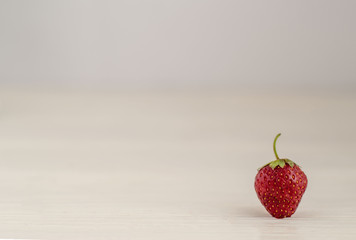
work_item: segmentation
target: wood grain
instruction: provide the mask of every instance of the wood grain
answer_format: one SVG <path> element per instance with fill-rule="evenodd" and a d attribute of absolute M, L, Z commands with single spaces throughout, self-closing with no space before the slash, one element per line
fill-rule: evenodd
<path fill-rule="evenodd" d="M 0 154 L 1 158 L 0 179 L 0 238 L 65 239 L 286 239 L 356 239 L 356 194 L 354 190 L 356 181 L 356 116 L 355 112 L 356 98 L 353 94 L 329 93 L 288 93 L 232 91 L 177 92 L 124 92 L 40 90 L 0 88 Z M 269 216 L 257 199 L 253 186 L 256 169 L 267 162 L 273 160 L 272 142 L 276 132 L 283 132 L 277 146 L 280 157 L 287 157 L 300 164 L 308 176 L 309 186 L 295 215 L 289 219 L 277 220 Z"/>

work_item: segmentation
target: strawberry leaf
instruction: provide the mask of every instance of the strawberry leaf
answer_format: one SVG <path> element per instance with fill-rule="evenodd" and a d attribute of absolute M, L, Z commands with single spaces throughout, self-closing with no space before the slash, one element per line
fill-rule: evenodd
<path fill-rule="evenodd" d="M 285 165 L 285 161 L 281 160 L 283 161 L 280 161 L 279 165 L 282 169 Z"/>
<path fill-rule="evenodd" d="M 284 161 L 292 167 L 294 167 L 295 163 L 292 161 L 288 159 L 284 159 L 286 160 Z"/>

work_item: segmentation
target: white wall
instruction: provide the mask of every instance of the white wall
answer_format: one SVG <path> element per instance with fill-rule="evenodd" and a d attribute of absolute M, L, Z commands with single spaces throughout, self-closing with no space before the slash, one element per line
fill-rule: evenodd
<path fill-rule="evenodd" d="M 122 87 L 171 87 L 220 86 L 224 87 L 257 86 L 345 88 L 355 87 L 356 65 L 356 1 L 337 0 L 280 1 L 192 0 L 129 0 L 125 1 L 93 0 L 59 0 L 55 1 L 41 0 L 1 0 L 0 8 L 0 84 L 61 84 L 97 86 L 102 85 Z"/>

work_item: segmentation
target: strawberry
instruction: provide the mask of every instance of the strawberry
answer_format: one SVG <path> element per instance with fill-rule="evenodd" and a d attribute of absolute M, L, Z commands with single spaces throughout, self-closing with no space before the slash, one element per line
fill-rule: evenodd
<path fill-rule="evenodd" d="M 258 198 L 269 213 L 276 218 L 282 218 L 289 217 L 294 214 L 306 189 L 308 181 L 305 174 L 296 163 L 288 159 L 280 159 L 277 154 L 276 149 L 276 141 L 281 134 L 278 134 L 274 140 L 273 147 L 276 159 L 260 168 L 255 178 L 255 188 Z"/>

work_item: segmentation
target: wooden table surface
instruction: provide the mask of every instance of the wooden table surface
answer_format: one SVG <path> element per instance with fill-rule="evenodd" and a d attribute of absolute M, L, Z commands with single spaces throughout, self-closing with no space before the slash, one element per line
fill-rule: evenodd
<path fill-rule="evenodd" d="M 138 91 L 134 92 L 33 89 L 19 89 L 0 87 L 0 238 L 62 239 L 195 239 L 220 239 L 356 239 L 356 93 L 317 92 L 239 91 Z M 279 220 L 270 217 L 258 200 L 253 186 L 256 169 L 274 158 L 272 147 L 273 138 L 278 132 L 282 132 L 277 145 L 280 157 L 287 157 L 301 165 L 309 180 L 309 186 L 296 213 L 291 218 Z"/>

